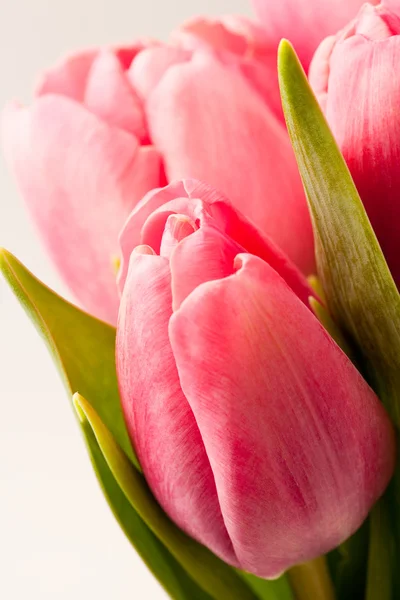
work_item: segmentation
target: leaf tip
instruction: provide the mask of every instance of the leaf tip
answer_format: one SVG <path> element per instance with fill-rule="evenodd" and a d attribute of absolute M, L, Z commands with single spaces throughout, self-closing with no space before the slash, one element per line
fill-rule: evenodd
<path fill-rule="evenodd" d="M 0 247 L 0 270 L 4 272 L 5 268 L 7 267 L 10 260 L 13 256 L 9 251 L 2 247 Z"/>
<path fill-rule="evenodd" d="M 278 57 L 280 58 L 284 58 L 288 52 L 293 52 L 293 47 L 291 43 L 288 39 L 284 38 L 282 38 L 279 44 L 278 49 Z"/>
<path fill-rule="evenodd" d="M 73 404 L 74 407 L 80 422 L 83 423 L 87 420 L 86 415 L 86 414 L 83 407 L 84 403 L 84 399 L 79 393 L 75 393 L 72 398 Z"/>
<path fill-rule="evenodd" d="M 280 74 L 285 70 L 287 66 L 293 59 L 296 55 L 295 51 L 290 41 L 284 38 L 279 42 L 278 53 L 278 71 Z"/>
<path fill-rule="evenodd" d="M 278 52 L 278 76 L 281 93 L 283 100 L 286 94 L 293 95 L 293 90 L 300 75 L 302 73 L 304 78 L 306 78 L 304 70 L 296 52 L 291 42 L 286 39 L 282 39 L 279 45 Z"/>

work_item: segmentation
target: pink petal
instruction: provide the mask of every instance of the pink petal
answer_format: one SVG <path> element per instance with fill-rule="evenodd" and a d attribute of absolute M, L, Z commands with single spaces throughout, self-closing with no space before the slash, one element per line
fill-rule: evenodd
<path fill-rule="evenodd" d="M 241 73 L 248 81 L 255 90 L 260 94 L 263 100 L 275 117 L 283 124 L 285 124 L 279 87 L 277 65 L 277 54 L 274 48 L 263 61 L 245 60 L 239 67 Z"/>
<path fill-rule="evenodd" d="M 164 156 L 168 179 L 191 177 L 205 181 L 225 194 L 239 210 L 255 222 L 260 229 L 271 237 L 305 273 L 310 273 L 314 268 L 313 242 L 310 219 L 297 167 L 287 134 L 257 93 L 240 74 L 218 62 L 210 56 L 197 54 L 193 61 L 170 68 L 149 98 L 147 109 L 151 137 Z"/>
<path fill-rule="evenodd" d="M 159 251 L 161 237 L 167 217 L 173 213 L 180 213 L 188 215 L 195 219 L 196 202 L 188 202 L 188 200 L 200 199 L 206 202 L 212 202 L 226 199 L 221 194 L 211 187 L 196 180 L 187 179 L 174 181 L 163 188 L 152 190 L 136 205 L 126 222 L 120 236 L 121 258 L 121 266 L 118 276 L 118 282 L 119 290 L 123 289 L 128 269 L 130 256 L 134 247 L 143 243 L 150 244 L 155 250 Z M 158 214 L 156 214 L 147 228 L 145 224 L 153 214 L 160 211 L 163 215 L 158 222 Z M 156 220 L 158 229 L 154 230 Z M 155 241 L 157 235 L 159 240 Z"/>
<path fill-rule="evenodd" d="M 276 47 L 270 43 L 262 28 L 254 22 L 248 19 L 234 15 L 230 15 L 217 19 L 196 17 L 183 24 L 179 29 L 172 34 L 172 40 L 187 50 L 211 49 L 217 53 L 222 60 L 234 65 L 257 91 L 261 94 L 267 105 L 280 120 L 284 122 L 277 75 L 277 58 Z"/>
<path fill-rule="evenodd" d="M 264 259 L 280 274 L 304 303 L 308 306 L 310 297 L 314 294 L 305 278 L 295 266 L 268 237 L 262 235 L 258 229 L 239 212 L 232 207 L 226 197 L 210 186 L 196 180 L 188 179 L 174 182 L 162 189 L 151 191 L 133 210 L 126 223 L 120 237 L 122 259 L 118 282 L 122 291 L 128 270 L 130 254 L 136 245 L 145 244 L 151 245 L 156 252 L 160 251 L 161 238 L 169 215 L 182 213 L 194 221 L 198 219 L 203 223 L 207 222 L 226 234 L 236 242 L 239 248 Z"/>
<path fill-rule="evenodd" d="M 217 554 L 232 564 L 237 564 L 222 518 L 212 472 L 194 416 L 181 390 L 179 379 L 168 338 L 168 323 L 171 313 L 170 273 L 167 258 L 133 253 L 126 285 L 122 296 L 117 338 L 117 367 L 122 403 L 128 428 L 146 478 L 154 494 L 166 512 L 185 531 L 203 543 L 213 548 Z"/>
<path fill-rule="evenodd" d="M 381 4 L 387 9 L 394 13 L 395 15 L 400 16 L 400 5 L 399 0 L 381 0 Z"/>
<path fill-rule="evenodd" d="M 400 35 L 395 36 L 376 42 L 369 42 L 361 35 L 356 35 L 337 44 L 332 54 L 330 65 L 329 90 L 327 98 L 326 113 L 329 123 L 343 153 L 397 285 L 400 286 L 400 205 L 399 200 L 400 178 L 400 120 L 399 116 L 400 96 L 400 88 L 395 74 L 400 71 Z"/>
<path fill-rule="evenodd" d="M 286 282 L 300 299 L 309 307 L 309 298 L 314 295 L 306 279 L 298 269 L 278 247 L 273 243 L 271 239 L 264 235 L 249 221 L 238 211 L 235 210 L 228 202 L 215 200 L 210 207 L 211 214 L 219 228 L 248 252 L 261 258 L 269 264 Z"/>
<path fill-rule="evenodd" d="M 115 280 L 115 258 L 118 254 L 118 235 L 123 223 L 135 204 L 142 195 L 160 182 L 160 157 L 152 147 L 140 149 L 136 138 L 121 130 L 107 126 L 74 101 L 60 96 L 45 95 L 30 108 L 8 107 L 3 116 L 3 138 L 5 154 L 13 171 L 22 194 L 29 207 L 50 254 L 77 299 L 86 309 L 100 318 L 113 323 L 116 319 L 119 302 Z"/>
<path fill-rule="evenodd" d="M 84 98 L 84 103 L 89 110 L 109 124 L 124 129 L 133 134 L 141 140 L 148 139 L 143 109 L 140 101 L 127 79 L 119 59 L 110 51 L 106 50 L 98 54 L 92 65 L 88 78 Z"/>
<path fill-rule="evenodd" d="M 121 292 L 124 288 L 129 266 L 130 255 L 135 246 L 144 243 L 142 233 L 142 229 L 147 219 L 160 207 L 180 197 L 187 197 L 183 181 L 176 181 L 161 189 L 156 189 L 151 191 L 137 204 L 135 208 L 129 216 L 123 228 L 119 239 L 121 251 L 121 264 L 118 276 L 118 286 Z M 161 234 L 165 225 L 163 221 Z M 146 244 L 152 240 L 146 239 Z"/>
<path fill-rule="evenodd" d="M 129 80 L 139 96 L 144 102 L 149 96 L 167 70 L 176 64 L 182 63 L 190 59 L 191 53 L 181 48 L 164 46 L 156 46 L 145 49 L 136 56 L 127 74 Z"/>
<path fill-rule="evenodd" d="M 169 258 L 177 246 L 187 237 L 194 233 L 198 229 L 194 221 L 185 215 L 179 214 L 172 214 L 168 216 L 162 235 L 162 238 L 160 248 L 160 255 Z"/>
<path fill-rule="evenodd" d="M 203 17 L 195 17 L 186 22 L 176 31 L 172 35 L 172 40 L 178 43 L 186 49 L 195 50 L 199 48 L 210 47 L 217 51 L 230 52 L 241 56 L 245 54 L 249 46 L 248 40 L 240 32 L 236 32 L 232 29 L 220 19 L 214 19 Z"/>
<path fill-rule="evenodd" d="M 224 521 L 241 567 L 263 577 L 273 577 L 294 564 L 312 559 L 336 546 L 359 527 L 372 505 L 383 491 L 393 472 L 395 455 L 394 436 L 389 420 L 376 396 L 307 308 L 296 297 L 276 272 L 260 259 L 249 255 L 241 255 L 238 273 L 225 279 L 202 284 L 186 298 L 170 320 L 170 338 L 183 391 L 195 416 L 214 475 Z"/>
<path fill-rule="evenodd" d="M 36 92 L 38 96 L 49 94 L 57 94 L 65 96 L 78 101 L 83 101 L 86 87 L 86 83 L 89 72 L 97 53 L 97 50 L 88 50 L 76 55 L 70 56 L 62 60 L 56 65 L 44 73 L 38 86 Z"/>
<path fill-rule="evenodd" d="M 360 7 L 364 4 L 364 0 L 283 0 L 272 2 L 268 0 L 253 0 L 253 5 L 271 43 L 277 47 L 282 38 L 287 38 L 294 46 L 305 68 L 308 69 L 312 56 L 318 45 L 325 37 L 338 31 L 350 20 L 355 17 Z M 378 4 L 380 0 L 370 0 L 370 4 Z"/>
<path fill-rule="evenodd" d="M 231 239 L 213 227 L 205 225 L 179 243 L 173 252 L 170 259 L 171 271 L 171 282 L 173 302 L 173 311 L 177 310 L 188 295 L 202 283 L 226 277 L 234 272 L 234 259 L 243 249 Z"/>
<path fill-rule="evenodd" d="M 311 62 L 309 72 L 309 80 L 317 97 L 323 111 L 326 112 L 327 95 L 330 70 L 330 60 L 336 41 L 336 36 L 328 36 L 318 47 Z"/>
<path fill-rule="evenodd" d="M 263 60 L 270 54 L 271 46 L 263 28 L 248 18 L 236 15 L 228 15 L 216 19 L 199 16 L 190 19 L 173 32 L 171 37 L 174 42 L 192 51 L 202 48 L 211 48 L 218 52 L 235 54 L 239 58 L 251 57 L 252 60 Z"/>

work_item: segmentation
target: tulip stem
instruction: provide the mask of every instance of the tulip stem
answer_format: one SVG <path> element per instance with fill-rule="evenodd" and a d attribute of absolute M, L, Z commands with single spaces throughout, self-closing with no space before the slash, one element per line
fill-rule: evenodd
<path fill-rule="evenodd" d="M 310 562 L 298 565 L 290 569 L 288 572 L 289 579 L 297 600 L 335 600 L 335 595 L 333 586 L 326 562 L 326 558 L 322 556 Z"/>

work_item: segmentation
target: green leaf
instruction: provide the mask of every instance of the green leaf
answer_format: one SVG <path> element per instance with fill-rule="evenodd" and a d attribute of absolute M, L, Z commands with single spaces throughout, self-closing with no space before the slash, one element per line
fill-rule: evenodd
<path fill-rule="evenodd" d="M 74 394 L 74 403 L 82 421 L 87 420 L 92 428 L 98 444 L 109 467 L 115 479 L 131 505 L 158 538 L 169 550 L 194 580 L 213 597 L 217 600 L 224 600 L 228 597 L 232 600 L 255 600 L 257 596 L 236 572 L 208 550 L 187 536 L 173 524 L 157 503 L 142 476 L 133 466 L 88 401 L 79 394 Z"/>
<path fill-rule="evenodd" d="M 395 590 L 399 588 L 393 586 L 393 575 L 398 569 L 399 562 L 394 555 L 395 551 L 394 542 L 392 535 L 391 512 L 391 507 L 387 505 L 390 500 L 386 495 L 373 509 L 370 516 L 371 538 L 369 552 L 367 586 L 366 600 L 372 600 L 390 598 L 399 598 L 398 594 Z M 386 543 L 382 544 L 382 539 L 386 540 Z"/>
<path fill-rule="evenodd" d="M 381 398 L 398 430 L 400 430 L 400 297 L 348 169 L 293 49 L 285 39 L 279 49 L 279 77 L 284 113 L 308 200 L 313 224 L 318 272 L 331 314 L 347 338 L 356 346 L 363 374 Z M 387 517 L 391 519 L 391 527 L 375 525 L 371 529 L 371 551 L 369 559 L 368 597 L 378 597 L 382 600 L 400 597 L 400 581 L 398 569 L 390 567 L 386 574 L 389 584 L 384 589 L 370 573 L 376 571 L 376 559 L 385 555 L 395 535 L 397 546 L 397 561 L 400 554 L 400 473 L 398 468 L 384 500 Z M 378 519 L 382 525 L 385 519 Z"/>
<path fill-rule="evenodd" d="M 153 533 L 136 512 L 126 498 L 112 474 L 98 445 L 92 429 L 85 419 L 81 426 L 91 460 L 104 494 L 111 508 L 114 515 L 128 539 L 151 571 L 172 598 L 178 600 L 212 600 L 212 597 L 193 581 L 179 563 Z"/>
<path fill-rule="evenodd" d="M 121 409 L 117 381 L 115 363 L 115 329 L 87 314 L 57 295 L 35 277 L 8 251 L 0 249 L 0 269 L 22 305 L 46 343 L 66 386 L 69 398 L 78 390 L 92 401 L 96 410 L 129 458 L 139 467 L 126 428 Z"/>

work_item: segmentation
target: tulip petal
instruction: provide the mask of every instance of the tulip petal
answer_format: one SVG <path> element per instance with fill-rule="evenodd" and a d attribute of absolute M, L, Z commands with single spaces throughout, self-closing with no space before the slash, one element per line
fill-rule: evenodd
<path fill-rule="evenodd" d="M 96 50 L 88 50 L 88 51 L 62 59 L 59 63 L 52 68 L 46 71 L 42 76 L 36 91 L 37 96 L 49 94 L 58 94 L 82 102 L 84 98 L 87 78 L 96 54 Z"/>
<path fill-rule="evenodd" d="M 147 48 L 140 52 L 134 60 L 127 74 L 129 80 L 139 96 L 145 102 L 149 96 L 167 70 L 167 69 L 176 64 L 190 60 L 191 53 L 179 47 L 157 46 Z"/>
<path fill-rule="evenodd" d="M 254 21 L 243 16 L 233 15 L 226 15 L 215 19 L 207 17 L 198 16 L 188 20 L 172 33 L 172 41 L 182 47 L 194 51 L 200 48 L 213 50 L 223 54 L 230 53 L 236 55 L 236 57 L 263 62 L 269 56 L 274 49 L 265 33 L 264 29 Z"/>
<path fill-rule="evenodd" d="M 113 261 L 118 254 L 118 235 L 123 223 L 135 204 L 144 193 L 160 183 L 160 157 L 152 147 L 139 149 L 136 138 L 119 129 L 108 127 L 85 109 L 70 99 L 57 96 L 47 95 L 38 99 L 31 108 L 10 106 L 3 115 L 3 138 L 5 153 L 24 197 L 38 226 L 50 254 L 79 302 L 90 312 L 106 321 L 115 322 L 119 303 Z"/>
<path fill-rule="evenodd" d="M 171 275 L 171 283 L 173 302 L 173 311 L 177 310 L 185 298 L 202 283 L 213 280 L 221 279 L 230 275 L 234 272 L 233 265 L 235 257 L 244 250 L 237 243 L 213 227 L 205 225 L 180 242 L 173 252 L 170 259 Z"/>
<path fill-rule="evenodd" d="M 168 260 L 163 257 L 133 253 L 121 304 L 117 338 L 117 368 L 123 407 L 128 428 L 146 478 L 153 492 L 164 509 L 179 526 L 197 540 L 210 547 L 221 557 L 232 564 L 237 564 L 223 521 L 218 501 L 213 475 L 194 416 L 182 392 L 168 336 L 168 323 L 172 310 L 169 267 Z"/>
<path fill-rule="evenodd" d="M 333 548 L 357 529 L 365 518 L 371 505 L 383 491 L 393 471 L 395 454 L 392 428 L 381 404 L 351 363 L 308 310 L 290 290 L 278 274 L 258 257 L 241 254 L 238 273 L 225 279 L 200 285 L 182 304 L 170 319 L 170 338 L 183 391 L 193 411 L 213 470 L 223 517 L 241 567 L 264 577 L 274 577 L 293 564 L 311 559 Z"/>
<path fill-rule="evenodd" d="M 202 226 L 207 222 L 220 230 L 237 243 L 237 253 L 244 250 L 262 258 L 272 266 L 285 280 L 302 301 L 308 306 L 310 296 L 315 296 L 306 279 L 295 266 L 268 237 L 262 235 L 258 229 L 230 204 L 226 197 L 210 186 L 192 178 L 174 182 L 163 188 L 149 192 L 142 201 L 138 203 L 126 222 L 120 237 L 121 253 L 121 266 L 118 278 L 119 289 L 122 291 L 127 274 L 130 255 L 136 246 L 142 244 L 150 245 L 157 253 L 160 249 L 160 241 L 168 215 L 182 213 L 193 220 L 200 219 Z"/>
<path fill-rule="evenodd" d="M 262 96 L 266 104 L 280 120 L 284 122 L 279 90 L 276 65 L 276 47 L 272 45 L 261 27 L 251 20 L 234 15 L 229 15 L 218 19 L 196 17 L 188 21 L 172 34 L 172 40 L 180 46 L 193 51 L 200 49 L 215 51 L 223 61 L 234 63 L 241 73 Z"/>
<path fill-rule="evenodd" d="M 234 209 L 227 201 L 219 201 L 217 200 L 212 203 L 210 212 L 221 230 L 234 240 L 248 252 L 261 258 L 276 270 L 302 301 L 308 306 L 310 296 L 316 296 L 304 276 L 288 258 L 268 237 L 263 235 L 251 222 L 244 218 L 242 214 Z"/>
<path fill-rule="evenodd" d="M 375 43 L 368 42 L 360 34 L 337 44 L 332 54 L 326 110 L 328 121 L 344 156 L 395 281 L 400 287 L 400 259 L 399 246 L 400 224 L 400 205 L 398 199 L 400 184 L 400 171 L 398 167 L 400 163 L 400 120 L 397 115 L 400 104 L 400 88 L 395 74 L 400 71 L 400 35 Z M 354 107 L 361 107 L 362 113 Z"/>
<path fill-rule="evenodd" d="M 130 256 L 136 245 L 143 244 L 152 245 L 154 250 L 159 251 L 159 245 L 153 241 L 154 235 L 154 223 L 157 219 L 157 213 L 162 212 L 164 217 L 160 221 L 158 234 L 160 239 L 163 230 L 165 221 L 170 214 L 182 212 L 190 217 L 194 212 L 196 207 L 195 199 L 199 199 L 210 203 L 227 200 L 210 186 L 196 180 L 187 179 L 173 182 L 163 188 L 150 191 L 135 207 L 126 222 L 120 236 L 121 258 L 121 265 L 118 277 L 118 286 L 122 293 L 128 270 Z M 150 227 L 146 228 L 145 223 L 151 217 Z"/>
<path fill-rule="evenodd" d="M 303 271 L 310 272 L 314 267 L 313 244 L 310 220 L 303 190 L 288 137 L 282 126 L 276 119 L 258 94 L 240 73 L 222 64 L 211 56 L 198 52 L 191 62 L 174 66 L 169 69 L 151 95 L 147 105 L 147 111 L 151 138 L 163 154 L 168 178 L 173 179 L 192 177 L 205 181 L 221 191 L 232 201 L 233 205 L 256 223 L 259 228 L 270 236 Z"/>
<path fill-rule="evenodd" d="M 147 139 L 147 133 L 143 109 L 140 101 L 128 80 L 117 56 L 109 50 L 98 54 L 92 65 L 88 78 L 84 98 L 84 104 L 89 110 L 113 126 L 120 127 L 133 134 L 141 140 Z"/>
<path fill-rule="evenodd" d="M 214 19 L 203 17 L 195 17 L 186 22 L 177 30 L 172 35 L 172 40 L 181 46 L 192 51 L 201 48 L 211 48 L 216 51 L 233 53 L 239 56 L 244 56 L 247 51 L 253 49 L 252 40 L 247 38 L 242 32 L 237 31 L 222 19 Z M 240 17 L 236 20 L 240 21 Z M 234 19 L 232 23 L 234 26 Z"/>
<path fill-rule="evenodd" d="M 293 45 L 305 69 L 307 70 L 314 52 L 321 41 L 330 34 L 334 34 L 340 29 L 345 26 L 347 22 L 356 16 L 358 11 L 364 3 L 364 0 L 310 0 L 281 0 L 277 2 L 271 2 L 267 0 L 253 0 L 253 5 L 270 41 L 277 47 L 282 38 L 287 38 Z M 369 0 L 370 4 L 378 4 L 380 0 Z"/>

